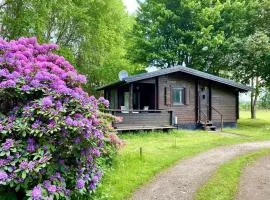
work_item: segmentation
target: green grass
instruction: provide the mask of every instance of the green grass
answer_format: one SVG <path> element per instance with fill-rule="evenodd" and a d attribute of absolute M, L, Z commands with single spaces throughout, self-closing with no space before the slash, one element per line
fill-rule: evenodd
<path fill-rule="evenodd" d="M 195 199 L 198 200 L 234 200 L 237 194 L 240 178 L 243 167 L 244 168 L 248 165 L 255 161 L 259 158 L 268 154 L 270 154 L 270 149 L 265 149 L 260 151 L 247 154 L 243 156 L 238 157 L 238 158 L 228 162 L 220 167 L 206 185 L 203 186 L 198 192 Z"/>
<path fill-rule="evenodd" d="M 238 124 L 239 124 L 237 129 L 225 129 L 226 132 L 236 133 L 242 135 L 251 137 L 251 140 L 260 140 L 270 139 L 270 110 L 258 110 L 257 113 L 257 119 L 253 119 L 255 120 L 250 119 L 250 112 L 248 111 L 241 111 L 240 114 L 240 119 Z"/>
<path fill-rule="evenodd" d="M 113 165 L 113 169 L 105 175 L 102 186 L 98 189 L 97 199 L 102 199 L 102 195 L 105 195 L 104 199 L 119 200 L 128 198 L 134 190 L 151 179 L 155 174 L 168 167 L 180 160 L 207 150 L 214 147 L 229 144 L 244 142 L 246 138 L 234 137 L 228 137 L 211 133 L 199 131 L 176 131 L 169 133 L 147 133 L 121 136 L 127 142 L 127 146 L 118 155 Z M 143 154 L 143 159 L 140 158 L 139 149 L 142 146 Z"/>
<path fill-rule="evenodd" d="M 253 120 L 249 119 L 248 112 L 241 112 L 241 120 L 239 120 L 239 127 L 236 129 L 225 129 L 226 132 L 235 133 L 248 137 L 238 137 L 228 136 L 225 134 L 219 134 L 200 131 L 174 131 L 170 133 L 144 133 L 128 134 L 120 136 L 127 142 L 126 147 L 120 151 L 113 164 L 112 170 L 108 171 L 105 175 L 101 187 L 97 190 L 96 199 L 102 200 L 100 199 L 120 200 L 127 199 L 136 189 L 150 180 L 154 175 L 181 160 L 212 148 L 219 146 L 251 141 L 264 140 L 270 140 L 270 112 L 264 111 L 258 111 L 258 120 Z M 139 149 L 141 146 L 143 150 L 143 159 L 140 158 Z"/>

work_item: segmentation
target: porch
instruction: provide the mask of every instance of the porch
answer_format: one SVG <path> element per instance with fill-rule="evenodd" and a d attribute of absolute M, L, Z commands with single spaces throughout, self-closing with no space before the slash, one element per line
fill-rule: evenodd
<path fill-rule="evenodd" d="M 122 121 L 112 125 L 119 131 L 146 130 L 155 130 L 159 129 L 166 130 L 173 128 L 173 115 L 172 111 L 164 110 L 159 109 L 159 104 L 158 106 L 159 98 L 158 83 L 158 79 L 150 79 L 144 81 L 120 85 L 110 88 L 104 90 L 105 98 L 109 99 L 110 103 L 110 108 L 108 111 L 112 114 L 122 119 Z"/>
<path fill-rule="evenodd" d="M 114 123 L 113 126 L 119 131 L 125 131 L 144 130 L 165 130 L 174 129 L 175 127 L 173 126 L 172 117 L 172 111 L 162 110 L 128 110 L 122 111 L 124 110 L 111 109 L 110 112 L 114 115 L 121 119 L 121 121 L 117 123 Z"/>

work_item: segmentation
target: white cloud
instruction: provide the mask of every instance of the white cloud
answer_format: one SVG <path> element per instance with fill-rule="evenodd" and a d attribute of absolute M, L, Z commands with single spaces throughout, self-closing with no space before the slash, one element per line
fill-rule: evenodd
<path fill-rule="evenodd" d="M 137 2 L 137 0 L 123 0 L 123 2 L 127 9 L 130 14 L 134 13 L 138 8 L 139 6 Z"/>

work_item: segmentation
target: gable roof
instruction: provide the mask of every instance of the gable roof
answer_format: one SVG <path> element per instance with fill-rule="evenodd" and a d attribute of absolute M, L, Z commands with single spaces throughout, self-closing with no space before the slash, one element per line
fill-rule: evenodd
<path fill-rule="evenodd" d="M 127 83 L 130 83 L 138 81 L 156 77 L 160 76 L 177 72 L 181 72 L 209 80 L 227 85 L 233 87 L 237 88 L 243 91 L 248 91 L 252 89 L 252 88 L 246 85 L 238 83 L 234 81 L 216 76 L 214 75 L 199 71 L 191 68 L 181 66 L 177 66 L 171 68 L 161 69 L 157 71 L 145 73 L 140 74 L 127 77 L 120 81 L 97 88 L 97 90 L 102 90 L 109 87 L 120 85 Z"/>

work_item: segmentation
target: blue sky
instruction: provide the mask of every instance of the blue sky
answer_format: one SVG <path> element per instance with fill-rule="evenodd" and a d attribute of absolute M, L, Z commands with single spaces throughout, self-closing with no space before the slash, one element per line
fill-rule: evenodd
<path fill-rule="evenodd" d="M 130 14 L 134 13 L 138 7 L 138 5 L 137 0 L 123 0 L 123 2 L 127 9 Z"/>

